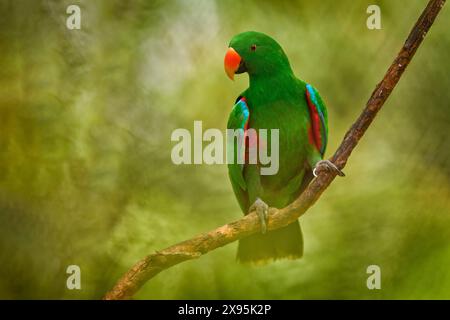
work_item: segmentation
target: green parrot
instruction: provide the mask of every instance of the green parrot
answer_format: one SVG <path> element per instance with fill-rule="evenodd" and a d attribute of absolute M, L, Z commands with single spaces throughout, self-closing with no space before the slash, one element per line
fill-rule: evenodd
<path fill-rule="evenodd" d="M 228 171 L 234 193 L 244 214 L 255 210 L 261 220 L 261 233 L 250 236 L 239 241 L 237 257 L 240 262 L 260 263 L 282 258 L 300 258 L 303 254 L 303 238 L 298 221 L 277 230 L 266 231 L 268 207 L 283 208 L 297 198 L 313 178 L 316 168 L 335 170 L 340 175 L 344 175 L 334 164 L 327 160 L 322 160 L 327 144 L 328 129 L 327 118 L 327 110 L 317 90 L 294 75 L 287 57 L 280 45 L 272 38 L 262 33 L 250 31 L 238 34 L 232 38 L 224 60 L 225 71 L 230 78 L 234 80 L 234 75 L 247 72 L 249 76 L 249 87 L 239 95 L 229 117 L 227 128 L 244 130 L 279 129 L 279 165 L 277 173 L 270 175 L 261 175 L 261 161 L 248 162 L 248 149 L 244 163 L 228 163 Z M 269 155 L 272 144 L 265 143 Z M 258 135 L 258 148 L 262 145 Z M 233 143 L 234 148 L 238 148 L 237 143 Z M 247 138 L 245 146 L 249 146 Z"/>

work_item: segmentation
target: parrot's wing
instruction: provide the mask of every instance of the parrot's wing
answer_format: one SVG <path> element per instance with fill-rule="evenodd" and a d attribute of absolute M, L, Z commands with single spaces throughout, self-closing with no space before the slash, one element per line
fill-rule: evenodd
<path fill-rule="evenodd" d="M 240 96 L 237 100 L 232 110 L 228 120 L 227 129 L 240 129 L 243 133 L 247 128 L 248 124 L 250 115 L 249 109 L 247 104 L 245 98 Z M 234 161 L 228 164 L 229 171 L 232 182 L 236 182 L 243 190 L 246 190 L 246 184 L 244 180 L 243 173 L 244 164 L 235 163 L 238 161 Z M 245 150 L 240 150 L 238 143 L 235 138 L 233 140 L 233 144 L 229 146 L 233 147 L 233 154 L 236 155 Z M 236 160 L 236 156 L 232 159 Z M 226 151 L 229 152 L 230 150 Z"/>
<path fill-rule="evenodd" d="M 327 109 L 320 96 L 318 92 L 315 88 L 308 84 L 306 86 L 306 99 L 308 104 L 311 120 L 311 131 L 315 146 L 322 156 L 322 158 L 324 154 L 326 149 L 327 144 L 328 128 Z"/>
<path fill-rule="evenodd" d="M 232 163 L 228 163 L 228 170 L 233 189 L 241 208 L 245 212 L 248 208 L 248 203 L 247 186 L 243 176 L 244 164 L 237 163 L 237 161 L 233 161 Z M 228 120 L 227 128 L 235 130 L 238 129 L 245 131 L 248 126 L 250 116 L 250 112 L 245 97 L 239 96 L 232 110 Z M 233 148 L 233 155 L 235 155 L 246 150 L 240 150 L 237 140 L 233 139 L 233 143 L 227 142 L 227 153 L 231 152 L 228 148 Z M 233 156 L 233 160 L 236 160 L 236 156 Z"/>

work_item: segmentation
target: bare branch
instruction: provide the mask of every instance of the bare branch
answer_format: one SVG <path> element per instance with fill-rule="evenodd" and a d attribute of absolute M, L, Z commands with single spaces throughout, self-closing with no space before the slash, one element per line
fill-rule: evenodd
<path fill-rule="evenodd" d="M 260 231 L 259 219 L 253 211 L 242 218 L 211 231 L 174 245 L 163 250 L 149 255 L 134 265 L 117 283 L 111 291 L 107 293 L 104 299 L 127 299 L 132 297 L 140 288 L 145 283 L 160 272 L 184 261 L 197 258 L 215 249 Z M 350 155 L 384 103 L 389 96 L 423 40 L 444 4 L 446 0 L 430 0 L 427 6 L 411 31 L 404 45 L 382 80 L 375 89 L 360 116 L 347 132 L 341 144 L 331 159 L 340 169 L 344 168 Z M 273 230 L 288 225 L 297 219 L 311 207 L 334 179 L 336 174 L 330 171 L 322 171 L 310 184 L 307 188 L 293 203 L 282 209 L 270 209 L 269 216 L 268 229 Z"/>

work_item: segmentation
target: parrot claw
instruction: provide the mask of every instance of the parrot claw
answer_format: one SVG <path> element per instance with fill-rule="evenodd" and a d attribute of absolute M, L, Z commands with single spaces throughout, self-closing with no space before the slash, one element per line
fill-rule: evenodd
<path fill-rule="evenodd" d="M 329 160 L 322 160 L 318 162 L 317 163 L 314 169 L 313 168 L 313 173 L 314 177 L 317 177 L 318 176 L 317 169 L 319 169 L 319 171 L 324 169 L 326 170 L 330 170 L 334 171 L 337 175 L 344 177 L 345 175 L 336 165 Z"/>
<path fill-rule="evenodd" d="M 261 227 L 261 233 L 264 234 L 267 232 L 268 211 L 269 207 L 266 203 L 259 198 L 257 198 L 253 205 L 249 208 L 249 212 L 256 211 L 256 213 L 260 219 Z"/>

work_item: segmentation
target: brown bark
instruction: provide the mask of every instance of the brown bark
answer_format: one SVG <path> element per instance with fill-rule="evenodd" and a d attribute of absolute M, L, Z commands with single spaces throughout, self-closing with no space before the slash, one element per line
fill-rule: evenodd
<path fill-rule="evenodd" d="M 210 251 L 260 231 L 259 217 L 253 212 L 240 219 L 213 230 L 149 255 L 134 265 L 116 284 L 111 291 L 107 293 L 104 299 L 129 299 L 150 279 L 162 271 L 184 261 L 197 258 Z M 444 4 L 446 0 L 430 0 L 427 6 L 411 31 L 404 45 L 394 61 L 389 68 L 381 82 L 377 85 L 360 116 L 347 132 L 340 146 L 330 160 L 340 169 L 344 168 L 350 155 L 384 103 L 389 96 L 420 45 Z M 269 214 L 268 229 L 273 230 L 287 225 L 299 218 L 311 206 L 315 203 L 322 193 L 336 177 L 336 173 L 329 171 L 322 171 L 310 184 L 304 192 L 293 203 L 282 209 L 271 208 Z"/>

